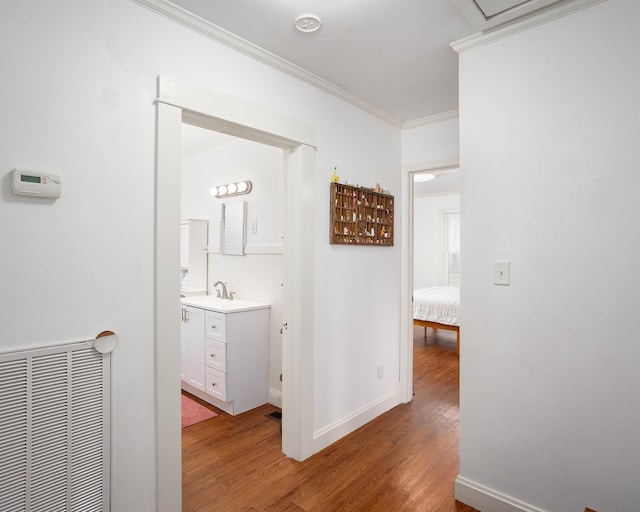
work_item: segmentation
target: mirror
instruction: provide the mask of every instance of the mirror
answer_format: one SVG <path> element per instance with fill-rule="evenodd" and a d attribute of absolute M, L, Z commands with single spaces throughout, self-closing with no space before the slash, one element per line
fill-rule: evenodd
<path fill-rule="evenodd" d="M 245 233 L 245 202 L 234 202 L 232 203 L 226 203 L 222 204 L 221 224 L 221 253 L 227 255 L 244 255 Z"/>

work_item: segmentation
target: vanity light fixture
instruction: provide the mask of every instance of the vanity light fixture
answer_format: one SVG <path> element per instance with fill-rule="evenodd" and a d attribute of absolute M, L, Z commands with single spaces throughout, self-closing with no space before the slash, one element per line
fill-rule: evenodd
<path fill-rule="evenodd" d="M 213 197 L 220 198 L 237 195 L 248 194 L 252 189 L 252 185 L 251 181 L 245 180 L 242 181 L 225 185 L 220 185 L 216 187 L 211 188 L 209 192 Z"/>

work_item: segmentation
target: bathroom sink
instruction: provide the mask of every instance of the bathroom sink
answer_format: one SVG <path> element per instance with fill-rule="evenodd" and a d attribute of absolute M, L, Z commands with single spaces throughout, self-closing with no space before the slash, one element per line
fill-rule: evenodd
<path fill-rule="evenodd" d="M 207 295 L 205 296 L 196 296 L 181 298 L 181 304 L 197 307 L 213 311 L 224 313 L 239 311 L 245 311 L 255 309 L 260 309 L 270 307 L 270 305 L 266 303 L 256 302 L 239 299 L 229 300 L 216 297 L 212 295 Z"/>

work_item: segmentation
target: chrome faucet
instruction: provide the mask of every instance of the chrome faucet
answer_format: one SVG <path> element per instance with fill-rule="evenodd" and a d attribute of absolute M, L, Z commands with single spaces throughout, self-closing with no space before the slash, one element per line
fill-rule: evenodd
<path fill-rule="evenodd" d="M 228 293 L 227 291 L 226 284 L 221 281 L 218 281 L 213 284 L 214 288 L 221 284 L 222 288 L 222 294 L 221 296 L 221 292 L 218 288 L 217 290 L 217 297 L 220 298 L 225 299 L 229 299 Z"/>

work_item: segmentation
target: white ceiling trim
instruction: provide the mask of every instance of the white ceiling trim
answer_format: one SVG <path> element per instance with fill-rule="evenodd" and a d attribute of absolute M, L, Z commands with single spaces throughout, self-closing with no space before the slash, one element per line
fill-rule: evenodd
<path fill-rule="evenodd" d="M 409 121 L 407 121 L 402 125 L 402 129 L 410 129 L 415 128 L 426 125 L 453 119 L 459 118 L 459 111 L 460 110 L 456 109 L 445 112 Z"/>
<path fill-rule="evenodd" d="M 160 14 L 178 23 L 258 61 L 287 74 L 310 84 L 359 108 L 398 128 L 402 128 L 403 122 L 399 119 L 367 101 L 324 79 L 307 71 L 300 67 L 232 33 L 182 8 L 167 0 L 131 0 L 131 1 Z"/>
<path fill-rule="evenodd" d="M 475 47 L 482 46 L 547 23 L 604 2 L 609 0 L 573 0 L 565 3 L 553 5 L 521 19 L 505 25 L 483 32 L 473 35 L 450 44 L 451 48 L 458 53 Z"/>
<path fill-rule="evenodd" d="M 446 171 L 456 169 L 460 167 L 459 158 L 447 159 L 435 161 L 423 162 L 413 164 L 405 166 L 402 166 L 402 171 L 408 173 L 412 173 L 429 172 L 434 173 L 440 171 Z"/>

